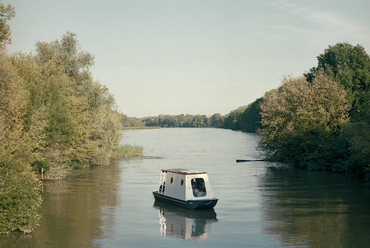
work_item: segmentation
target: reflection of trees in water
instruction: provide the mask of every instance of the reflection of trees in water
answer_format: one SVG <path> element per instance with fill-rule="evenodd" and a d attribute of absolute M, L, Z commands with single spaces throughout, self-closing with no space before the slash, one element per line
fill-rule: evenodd
<path fill-rule="evenodd" d="M 67 193 L 62 194 L 52 194 L 50 199 L 55 206 L 51 208 L 49 213 L 50 219 L 46 215 L 44 219 L 48 218 L 48 226 L 46 232 L 52 235 L 61 231 L 65 232 L 64 237 L 61 243 L 65 242 L 66 237 L 70 237 L 71 243 L 69 247 L 79 246 L 77 244 L 87 244 L 94 240 L 103 238 L 114 230 L 114 225 L 115 207 L 118 203 L 117 195 L 118 191 L 119 175 L 117 166 L 112 165 L 110 168 L 95 168 L 91 171 L 77 176 L 70 181 L 66 182 Z M 58 229 L 62 229 L 49 232 L 49 228 L 53 226 L 58 226 Z M 58 222 L 62 221 L 66 223 L 57 223 L 53 224 L 54 221 Z"/>
<path fill-rule="evenodd" d="M 262 230 L 268 234 L 277 235 L 283 246 L 336 247 L 350 246 L 363 247 L 370 244 L 370 240 L 369 235 L 364 235 L 359 238 L 355 233 L 364 233 L 363 229 L 365 225 L 361 225 L 361 228 L 351 225 L 353 216 L 358 217 L 358 212 L 355 208 L 368 206 L 369 203 L 358 203 L 357 198 L 351 193 L 355 190 L 352 185 L 348 185 L 348 180 L 341 175 L 323 172 L 309 172 L 295 168 L 283 167 L 268 167 L 266 173 L 260 179 L 260 186 L 262 198 L 261 206 L 262 220 L 265 224 Z M 369 221 L 368 221 L 365 233 L 370 231 Z M 367 216 L 370 214 L 368 209 Z"/>
<path fill-rule="evenodd" d="M 27 235 L 16 235 L 0 241 L 0 247 L 70 247 L 100 247 L 90 242 L 109 237 L 115 229 L 116 206 L 118 205 L 119 169 L 117 165 L 110 165 L 109 168 L 105 167 L 96 167 L 91 170 L 75 171 L 70 177 L 65 180 L 48 182 L 44 184 L 44 201 L 41 210 L 41 225 L 34 233 Z"/>

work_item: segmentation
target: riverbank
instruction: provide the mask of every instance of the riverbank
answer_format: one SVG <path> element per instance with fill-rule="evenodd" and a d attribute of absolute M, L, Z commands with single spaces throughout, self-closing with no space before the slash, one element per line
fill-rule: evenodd
<path fill-rule="evenodd" d="M 117 159 L 135 157 L 139 157 L 143 155 L 143 147 L 136 145 L 129 145 L 125 144 L 127 145 L 121 145 L 113 151 L 113 153 L 111 157 L 113 159 Z"/>
<path fill-rule="evenodd" d="M 90 164 L 80 164 L 72 162 L 73 163 L 51 164 L 47 171 L 42 170 L 38 175 L 38 179 L 42 181 L 50 181 L 63 179 L 67 177 L 73 170 L 77 170 L 87 168 L 91 166 Z M 114 150 L 113 151 L 109 159 L 115 159 L 115 160 L 124 158 L 139 157 L 143 156 L 143 147 L 136 145 L 124 144 L 126 145 L 121 145 Z"/>
<path fill-rule="evenodd" d="M 162 127 L 158 126 L 140 126 L 136 127 L 123 127 L 122 130 L 134 130 L 149 129 L 159 129 Z"/>

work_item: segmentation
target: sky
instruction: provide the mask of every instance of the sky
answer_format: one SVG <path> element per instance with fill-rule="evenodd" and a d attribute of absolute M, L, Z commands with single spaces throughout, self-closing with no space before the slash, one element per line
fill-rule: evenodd
<path fill-rule="evenodd" d="M 94 79 L 101 84 L 106 86 L 114 97 L 119 111 L 130 117 L 156 116 L 160 114 L 176 115 L 181 114 L 204 114 L 208 116 L 218 113 L 224 115 L 241 106 L 247 105 L 264 95 L 267 91 L 279 87 L 284 74 L 297 77 L 317 65 L 317 57 L 329 47 L 341 42 L 347 42 L 353 45 L 361 44 L 370 55 L 370 0 L 314 0 L 310 1 L 296 0 L 106 0 L 65 0 L 61 1 L 39 0 L 0 0 L 0 3 L 9 4 L 15 7 L 16 15 L 10 22 L 13 43 L 8 48 L 9 53 L 21 51 L 27 53 L 33 52 L 37 41 L 47 42 L 55 41 L 68 31 L 76 33 L 81 50 L 93 54 L 95 63 L 91 69 Z"/>

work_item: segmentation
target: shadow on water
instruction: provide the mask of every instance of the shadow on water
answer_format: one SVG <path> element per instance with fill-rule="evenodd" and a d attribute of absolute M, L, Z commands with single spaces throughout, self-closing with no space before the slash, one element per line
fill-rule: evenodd
<path fill-rule="evenodd" d="M 260 182 L 259 187 L 262 197 L 261 206 L 262 220 L 264 223 L 263 232 L 277 237 L 283 246 L 302 247 L 302 246 L 315 247 L 370 247 L 370 235 L 368 235 L 370 223 L 370 207 L 369 190 L 342 175 L 335 174 L 328 172 L 307 171 L 302 169 L 294 168 L 287 166 L 271 166 L 266 168 L 266 173 L 260 176 Z"/>
<path fill-rule="evenodd" d="M 212 223 L 217 222 L 216 212 L 212 209 L 194 210 L 187 209 L 175 206 L 161 202 L 155 200 L 153 207 L 157 209 L 158 211 L 160 227 L 160 236 L 165 237 L 180 238 L 189 241 L 206 241 L 209 234 Z"/>

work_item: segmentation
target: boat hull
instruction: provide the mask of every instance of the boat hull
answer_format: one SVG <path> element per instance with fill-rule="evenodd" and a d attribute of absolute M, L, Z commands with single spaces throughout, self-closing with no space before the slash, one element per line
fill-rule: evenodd
<path fill-rule="evenodd" d="M 191 200 L 185 201 L 175 198 L 171 197 L 158 193 L 159 192 L 154 190 L 153 195 L 157 201 L 160 201 L 172 204 L 189 209 L 194 209 L 192 210 L 199 209 L 207 209 L 212 208 L 217 204 L 218 200 L 219 199 L 213 198 L 215 199 L 195 200 Z"/>

